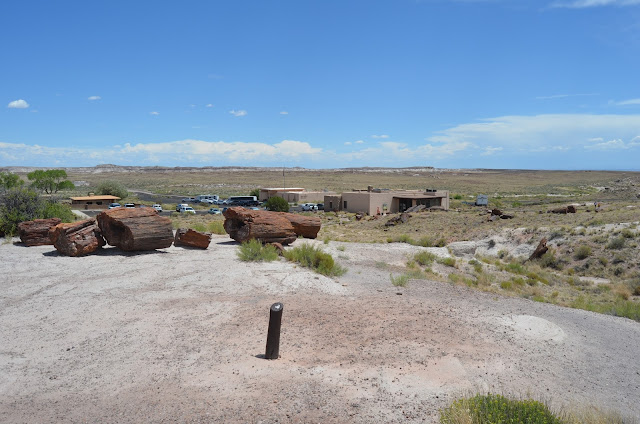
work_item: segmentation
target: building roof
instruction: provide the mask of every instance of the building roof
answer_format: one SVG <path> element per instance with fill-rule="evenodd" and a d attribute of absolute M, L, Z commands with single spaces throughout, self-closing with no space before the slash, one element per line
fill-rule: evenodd
<path fill-rule="evenodd" d="M 292 187 L 289 187 L 285 188 L 261 188 L 261 190 L 272 191 L 303 191 L 306 189 L 302 188 Z"/>
<path fill-rule="evenodd" d="M 108 195 L 100 195 L 96 196 L 88 196 L 74 197 L 70 197 L 71 200 L 78 201 L 82 201 L 103 200 L 120 200 L 120 198 L 116 196 Z"/>

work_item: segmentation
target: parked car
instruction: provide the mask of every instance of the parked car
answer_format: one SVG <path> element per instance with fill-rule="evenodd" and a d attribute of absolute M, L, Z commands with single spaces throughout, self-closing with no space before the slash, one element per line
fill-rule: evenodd
<path fill-rule="evenodd" d="M 204 204 L 213 204 L 214 202 L 215 201 L 211 199 L 203 198 L 203 199 L 199 201 Z"/>
<path fill-rule="evenodd" d="M 318 210 L 316 204 L 310 203 L 305 203 L 301 205 L 301 210 L 304 211 L 311 211 Z"/>
<path fill-rule="evenodd" d="M 117 207 L 121 207 L 121 204 L 117 203 L 111 203 L 108 207 L 108 209 L 112 209 Z"/>
<path fill-rule="evenodd" d="M 159 204 L 154 204 L 152 207 L 158 212 L 162 212 L 163 210 L 161 205 Z"/>
<path fill-rule="evenodd" d="M 208 211 L 209 214 L 221 214 L 221 211 L 217 208 L 210 208 Z"/>
<path fill-rule="evenodd" d="M 191 207 L 187 207 L 189 206 L 182 208 L 178 211 L 181 213 L 194 214 L 196 214 L 196 211 Z"/>
<path fill-rule="evenodd" d="M 255 207 L 250 207 L 247 209 L 254 210 L 261 210 L 259 209 L 261 208 L 257 207 L 253 206 Z"/>
<path fill-rule="evenodd" d="M 124 207 L 127 208 L 135 208 L 135 204 L 133 203 L 125 203 Z"/>
<path fill-rule="evenodd" d="M 192 197 L 188 198 L 183 198 L 181 201 L 184 203 L 189 203 L 189 202 L 193 203 L 196 199 Z"/>
<path fill-rule="evenodd" d="M 324 205 L 323 203 L 319 203 L 315 206 L 317 206 L 317 210 L 324 210 Z"/>
<path fill-rule="evenodd" d="M 187 207 L 189 207 L 189 205 L 185 203 L 181 203 L 183 204 L 178 204 L 175 209 L 178 213 L 180 210 L 181 209 Z"/>

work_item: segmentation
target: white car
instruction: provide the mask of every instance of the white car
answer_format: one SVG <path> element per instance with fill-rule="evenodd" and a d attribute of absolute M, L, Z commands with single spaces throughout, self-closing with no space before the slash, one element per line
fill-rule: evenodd
<path fill-rule="evenodd" d="M 155 204 L 151 207 L 154 209 L 158 212 L 162 212 L 163 210 L 161 205 L 159 204 Z"/>
<path fill-rule="evenodd" d="M 312 203 L 305 203 L 301 205 L 302 212 L 303 211 L 312 211 L 317 210 L 317 205 Z"/>
<path fill-rule="evenodd" d="M 180 213 L 195 214 L 196 214 L 196 211 L 191 207 L 184 207 L 179 210 Z"/>
<path fill-rule="evenodd" d="M 178 212 L 180 212 L 180 209 L 184 208 L 189 207 L 189 205 L 185 203 L 181 203 L 183 204 L 178 204 L 175 209 Z"/>

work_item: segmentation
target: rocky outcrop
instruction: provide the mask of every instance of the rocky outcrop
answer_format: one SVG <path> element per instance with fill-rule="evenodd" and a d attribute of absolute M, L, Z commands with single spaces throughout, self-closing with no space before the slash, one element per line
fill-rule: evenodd
<path fill-rule="evenodd" d="M 105 245 L 105 241 L 101 234 L 100 230 L 95 219 L 89 219 L 87 220 L 71 223 L 61 223 L 50 229 L 49 236 L 55 247 L 61 254 L 74 257 L 86 255 L 95 251 Z"/>
<path fill-rule="evenodd" d="M 293 226 L 295 232 L 297 236 L 301 236 L 305 238 L 311 239 L 315 239 L 321 227 L 321 219 L 318 217 L 310 216 L 288 213 L 281 213 L 286 219 L 290 221 Z"/>
<path fill-rule="evenodd" d="M 49 237 L 49 229 L 63 222 L 58 218 L 51 218 L 47 219 L 38 219 L 31 221 L 22 222 L 18 224 L 18 231 L 21 241 L 28 246 L 49 245 L 53 244 Z"/>
<path fill-rule="evenodd" d="M 176 231 L 174 242 L 174 246 L 182 246 L 198 248 L 203 249 L 207 249 L 210 243 L 211 239 L 211 233 L 204 233 L 191 229 L 185 229 L 181 228 Z"/>
<path fill-rule="evenodd" d="M 99 213 L 96 218 L 100 229 L 108 244 L 119 248 L 125 251 L 139 251 L 159 249 L 170 247 L 173 242 L 174 236 L 170 218 L 160 216 L 153 208 L 116 208 Z"/>
<path fill-rule="evenodd" d="M 294 229 L 292 222 L 282 213 L 259 210 L 251 210 L 240 207 L 230 207 L 223 214 L 225 217 L 224 226 L 225 230 L 231 238 L 239 242 L 256 239 L 264 243 L 272 243 L 276 242 L 285 245 L 290 243 L 297 239 L 297 235 Z"/>
<path fill-rule="evenodd" d="M 546 212 L 548 213 L 563 214 L 572 213 L 576 213 L 577 211 L 576 207 L 574 205 L 570 205 L 564 207 L 552 209 Z"/>

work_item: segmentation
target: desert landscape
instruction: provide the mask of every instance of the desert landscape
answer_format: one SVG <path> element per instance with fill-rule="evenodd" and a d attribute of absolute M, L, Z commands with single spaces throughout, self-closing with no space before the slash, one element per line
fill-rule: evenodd
<path fill-rule="evenodd" d="M 60 255 L 53 246 L 24 246 L 18 238 L 6 238 L 0 249 L 1 286 L 0 331 L 0 422 L 438 422 L 440 411 L 459 397 L 488 392 L 542 400 L 556 411 L 595 411 L 627 417 L 625 423 L 640 419 L 640 371 L 636 355 L 640 347 L 639 304 L 638 233 L 640 176 L 636 173 L 567 172 L 558 187 L 555 172 L 504 171 L 362 170 L 343 171 L 341 184 L 351 188 L 379 178 L 388 186 L 448 188 L 452 196 L 452 210 L 413 213 L 406 223 L 386 227 L 384 223 L 394 216 L 360 218 L 348 213 L 303 213 L 323 220 L 317 240 L 299 239 L 285 249 L 311 244 L 332 256 L 345 273 L 331 278 L 281 258 L 272 262 L 243 262 L 238 257 L 239 244 L 220 231 L 222 216 L 171 214 L 174 228 L 193 228 L 215 232 L 207 250 L 173 247 L 147 252 L 127 252 L 107 246 L 88 256 L 73 258 Z M 229 194 L 240 194 L 258 185 L 248 182 L 253 175 L 276 185 L 282 170 L 194 171 L 180 184 L 182 171 L 136 170 L 110 174 L 68 169 L 70 177 L 90 184 L 76 189 L 87 191 L 101 179 L 115 179 L 126 185 L 135 201 L 137 190 L 157 194 L 168 179 L 176 177 L 172 195 L 213 191 L 214 180 Z M 284 303 L 279 360 L 264 360 L 270 304 Z M 332 171 L 299 170 L 289 178 L 312 187 L 338 188 Z M 492 221 L 486 208 L 462 203 L 481 192 L 490 194 L 490 203 L 514 214 L 513 219 Z M 554 259 L 526 261 L 542 237 L 546 237 Z M 547 210 L 565 204 L 578 204 L 576 213 L 548 215 Z M 507 173 L 515 191 L 499 184 Z M 576 254 L 581 245 L 590 249 L 584 258 Z M 594 200 L 604 205 L 595 213 Z"/>

